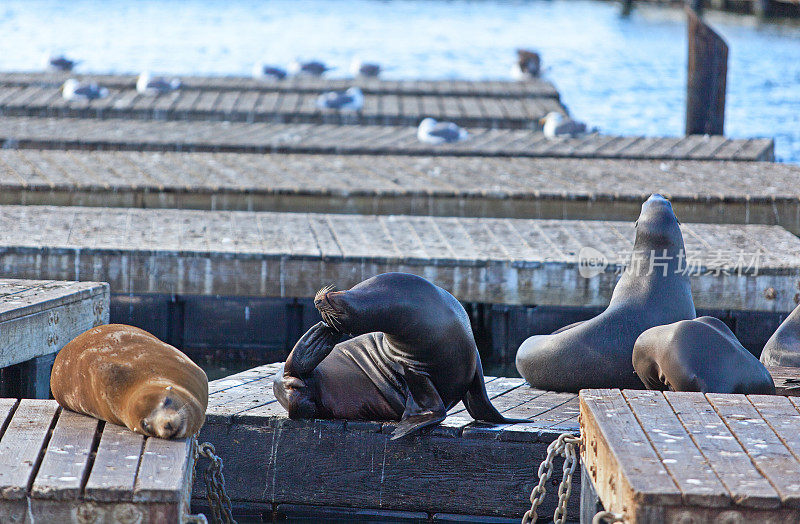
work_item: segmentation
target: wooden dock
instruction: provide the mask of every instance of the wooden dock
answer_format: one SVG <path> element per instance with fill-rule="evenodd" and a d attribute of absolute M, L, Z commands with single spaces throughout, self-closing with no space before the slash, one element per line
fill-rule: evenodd
<path fill-rule="evenodd" d="M 177 78 L 181 81 L 183 90 L 240 91 L 312 93 L 318 94 L 329 90 L 343 90 L 357 85 L 365 94 L 384 94 L 430 96 L 517 98 L 559 98 L 559 93 L 551 82 L 541 79 L 531 79 L 523 81 L 494 80 L 490 81 L 452 80 L 392 80 L 369 78 L 340 78 L 297 76 L 278 81 L 263 80 L 237 76 L 194 76 L 166 75 L 170 79 Z M 135 75 L 86 74 L 68 72 L 0 72 L 0 87 L 58 87 L 69 78 L 75 78 L 82 82 L 95 82 L 105 87 L 119 90 L 134 89 L 137 79 Z"/>
<path fill-rule="evenodd" d="M 18 396 L 40 398 L 49 398 L 50 369 L 56 354 L 62 347 L 79 334 L 98 325 L 109 323 L 109 286 L 100 282 L 63 282 L 48 280 L 22 280 L 0 279 L 0 382 L 0 394 L 7 396 Z"/>
<path fill-rule="evenodd" d="M 634 236 L 633 224 L 618 222 L 436 217 L 344 215 L 27 206 L 1 206 L 0 211 L 0 263 L 7 274 L 19 277 L 107 281 L 115 293 L 168 293 L 234 296 L 311 297 L 320 286 L 332 283 L 343 290 L 379 272 L 406 271 L 425 276 L 466 302 L 513 304 L 599 306 L 607 304 L 621 265 L 627 261 Z M 686 224 L 682 225 L 687 251 L 687 270 L 692 281 L 695 304 L 698 308 L 790 311 L 796 304 L 796 287 L 800 272 L 800 240 L 779 226 Z M 592 278 L 583 278 L 579 273 L 580 251 L 588 246 L 598 250 L 609 260 L 604 270 Z"/>
<path fill-rule="evenodd" d="M 107 97 L 90 101 L 70 101 L 63 98 L 59 87 L 34 85 L 26 87 L 0 87 L 0 114 L 8 116 L 65 117 L 83 118 L 160 120 L 295 123 L 320 123 L 344 125 L 359 124 L 401 126 L 416 126 L 426 117 L 454 121 L 463 126 L 490 128 L 527 129 L 539 129 L 538 120 L 551 112 L 567 113 L 565 109 L 555 97 L 528 97 L 520 98 L 477 96 L 440 96 L 413 94 L 371 93 L 364 94 L 364 107 L 357 112 L 322 110 L 316 107 L 318 93 L 289 91 L 224 90 L 184 88 L 159 96 L 140 95 L 134 88 L 111 88 Z"/>
<path fill-rule="evenodd" d="M 125 428 L 62 409 L 52 400 L 20 400 L 3 398 L 0 403 L 0 522 L 85 522 L 109 524 L 122 522 L 163 524 L 178 522 L 188 513 L 194 454 L 192 439 L 167 440 L 156 438 L 146 438 Z"/>
<path fill-rule="evenodd" d="M 548 139 L 540 132 L 525 130 L 470 128 L 471 138 L 455 144 L 432 145 L 420 143 L 416 136 L 416 127 L 386 126 L 345 126 L 322 124 L 268 124 L 264 123 L 109 120 L 66 118 L 7 117 L 0 119 L 0 148 L 116 150 L 263 153 L 289 153 L 387 155 L 488 156 L 603 158 L 657 159 L 668 160 L 726 160 L 757 161 L 774 159 L 774 143 L 772 139 L 760 138 L 738 140 L 721 137 L 693 136 L 678 138 L 627 137 L 593 134 L 581 137 Z"/>
<path fill-rule="evenodd" d="M 581 430 L 582 434 L 581 456 L 584 472 L 584 492 L 597 494 L 605 509 L 624 515 L 625 522 L 654 524 L 680 522 L 797 522 L 800 518 L 800 440 L 798 436 L 800 405 L 796 397 L 660 392 L 651 391 L 585 390 L 580 393 Z M 583 523 L 595 510 L 590 503 L 584 516 Z"/>
<path fill-rule="evenodd" d="M 655 191 L 668 197 L 682 222 L 723 223 L 746 223 L 778 225 L 800 235 L 800 193 L 792 190 L 800 186 L 800 166 L 780 163 L 717 161 L 676 161 L 482 157 L 283 155 L 263 155 L 220 153 L 177 153 L 82 151 L 0 150 L 0 204 L 89 206 L 334 213 L 385 214 L 561 219 L 636 220 L 642 202 Z"/>

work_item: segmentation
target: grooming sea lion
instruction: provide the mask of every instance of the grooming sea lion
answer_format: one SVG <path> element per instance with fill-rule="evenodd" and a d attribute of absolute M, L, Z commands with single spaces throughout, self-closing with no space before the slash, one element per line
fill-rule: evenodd
<path fill-rule="evenodd" d="M 494 423 L 515 422 L 503 417 L 490 403 L 485 388 L 482 367 L 466 310 L 451 294 L 418 276 L 402 273 L 386 273 L 371 278 L 346 291 L 321 290 L 315 298 L 315 305 L 325 320 L 310 329 L 296 344 L 274 384 L 275 396 L 293 418 L 334 418 L 364 420 L 401 420 L 391 438 L 398 438 L 429 425 L 441 422 L 449 409 L 462 400 L 467 410 L 475 419 Z M 357 335 L 351 339 L 338 343 L 343 333 Z"/>
<path fill-rule="evenodd" d="M 766 343 L 761 353 L 760 360 L 765 366 L 777 366 L 800 367 L 800 304 L 791 312 Z"/>
<path fill-rule="evenodd" d="M 639 335 L 649 328 L 686 319 L 693 319 L 696 315 L 688 276 L 681 269 L 681 261 L 685 261 L 683 240 L 678 221 L 668 200 L 654 193 L 642 206 L 642 211 L 636 223 L 636 234 L 631 261 L 615 287 L 608 308 L 598 316 L 562 329 L 551 335 L 538 335 L 529 338 L 522 343 L 516 355 L 516 365 L 519 372 L 533 387 L 547 390 L 576 392 L 584 388 L 644 388 L 632 365 L 632 354 L 634 343 Z"/>
<path fill-rule="evenodd" d="M 203 426 L 208 400 L 208 381 L 205 372 L 181 352 L 142 329 L 120 324 L 109 324 L 90 329 L 69 342 L 56 356 L 51 375 L 51 387 L 53 395 L 59 404 L 69 409 L 126 427 L 142 434 L 164 438 L 181 438 L 193 435 Z"/>
<path fill-rule="evenodd" d="M 684 320 L 648 329 L 637 338 L 633 351 L 632 362 L 637 374 L 648 389 L 680 391 L 696 391 L 707 393 L 775 394 L 773 380 L 763 364 L 741 345 L 729 328 L 717 318 L 705 316 L 692 320 Z"/>

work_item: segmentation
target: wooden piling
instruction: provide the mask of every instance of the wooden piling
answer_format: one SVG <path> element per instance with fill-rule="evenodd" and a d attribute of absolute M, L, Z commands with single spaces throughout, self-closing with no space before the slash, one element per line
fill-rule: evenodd
<path fill-rule="evenodd" d="M 700 19 L 697 13 L 687 5 L 686 9 L 688 26 L 688 67 L 687 84 L 686 135 L 698 134 L 723 135 L 726 84 L 728 47 L 722 38 Z"/>

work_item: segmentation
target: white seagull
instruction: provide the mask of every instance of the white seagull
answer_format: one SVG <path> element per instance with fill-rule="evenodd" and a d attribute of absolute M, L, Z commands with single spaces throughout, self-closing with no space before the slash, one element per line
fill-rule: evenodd
<path fill-rule="evenodd" d="M 62 55 L 54 56 L 56 55 L 48 55 L 46 58 L 46 67 L 52 70 L 67 72 L 71 71 L 79 62 L 75 60 L 69 59 Z"/>
<path fill-rule="evenodd" d="M 327 71 L 328 71 L 334 68 L 327 67 L 323 62 L 315 61 L 301 62 L 296 60 L 289 65 L 289 70 L 292 74 L 318 77 L 323 75 Z"/>
<path fill-rule="evenodd" d="M 434 144 L 452 143 L 461 141 L 468 138 L 468 132 L 454 123 L 450 122 L 438 122 L 434 119 L 429 117 L 422 120 L 418 127 L 417 136 L 418 140 L 425 143 Z"/>
<path fill-rule="evenodd" d="M 108 95 L 108 89 L 100 86 L 96 83 L 89 83 L 81 84 L 75 79 L 71 78 L 71 79 L 66 80 L 62 86 L 62 95 L 64 99 L 71 100 L 92 100 L 105 97 Z"/>
<path fill-rule="evenodd" d="M 587 128 L 586 124 L 567 117 L 558 112 L 550 112 L 538 122 L 543 126 L 543 132 L 546 138 L 551 138 L 568 135 L 573 137 L 587 132 Z"/>
<path fill-rule="evenodd" d="M 145 71 L 140 74 L 137 80 L 136 89 L 140 94 L 147 95 L 158 95 L 167 93 L 179 89 L 181 85 L 181 81 L 177 78 L 170 80 L 168 80 L 162 77 L 151 77 L 150 73 Z"/>
<path fill-rule="evenodd" d="M 263 63 L 258 63 L 253 66 L 252 74 L 253 78 L 260 79 L 281 80 L 286 79 L 287 73 L 284 69 L 274 66 L 266 65 Z"/>
<path fill-rule="evenodd" d="M 512 76 L 516 79 L 521 80 L 539 77 L 541 72 L 541 59 L 538 53 L 531 51 L 519 49 L 517 51 L 518 59 L 512 68 Z"/>
<path fill-rule="evenodd" d="M 363 107 L 364 97 L 360 88 L 356 87 L 351 87 L 342 92 L 333 91 L 320 94 L 316 103 L 317 107 L 321 109 L 332 109 L 344 111 L 358 111 Z"/>
<path fill-rule="evenodd" d="M 379 76 L 382 70 L 380 64 L 374 63 L 366 63 L 356 59 L 351 64 L 350 71 L 352 75 L 362 77 L 375 78 Z"/>

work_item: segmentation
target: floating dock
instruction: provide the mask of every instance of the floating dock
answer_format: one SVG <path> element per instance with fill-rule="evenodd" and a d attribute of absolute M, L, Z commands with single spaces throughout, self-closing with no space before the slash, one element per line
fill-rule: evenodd
<path fill-rule="evenodd" d="M 332 284 L 343 290 L 386 270 L 416 273 L 451 291 L 461 301 L 508 304 L 599 306 L 607 304 L 621 268 L 629 259 L 634 235 L 634 225 L 624 222 L 323 214 L 237 212 L 31 206 L 0 206 L 0 266 L 7 275 L 23 278 L 94 280 L 109 282 L 114 293 L 155 293 L 236 296 L 311 297 L 321 285 Z M 695 304 L 699 308 L 789 311 L 796 305 L 797 282 L 800 277 L 800 239 L 778 226 L 682 224 L 687 253 L 684 268 L 691 279 Z M 582 249 L 594 248 L 608 261 L 592 278 L 583 278 L 579 268 Z"/>
<path fill-rule="evenodd" d="M 548 139 L 540 132 L 524 130 L 470 128 L 471 138 L 460 143 L 435 145 L 418 142 L 416 127 L 358 125 L 352 126 L 317 124 L 268 124 L 264 123 L 109 120 L 66 118 L 7 117 L 0 119 L 0 144 L 2 148 L 64 149 L 263 153 L 289 153 L 389 155 L 491 156 L 601 158 L 659 159 L 664 160 L 716 160 L 767 161 L 775 159 L 773 139 L 759 138 L 741 140 L 696 135 L 680 138 L 627 137 L 593 134 L 575 138 L 563 137 Z"/>
<path fill-rule="evenodd" d="M 0 150 L 0 204 L 89 206 L 332 213 L 385 214 L 600 220 L 636 220 L 642 203 L 653 191 L 668 197 L 682 222 L 776 224 L 800 235 L 800 193 L 791 190 L 800 186 L 800 165 L 761 162 L 570 159 L 545 158 L 413 156 L 260 155 L 223 153 L 175 153 L 82 151 Z"/>

